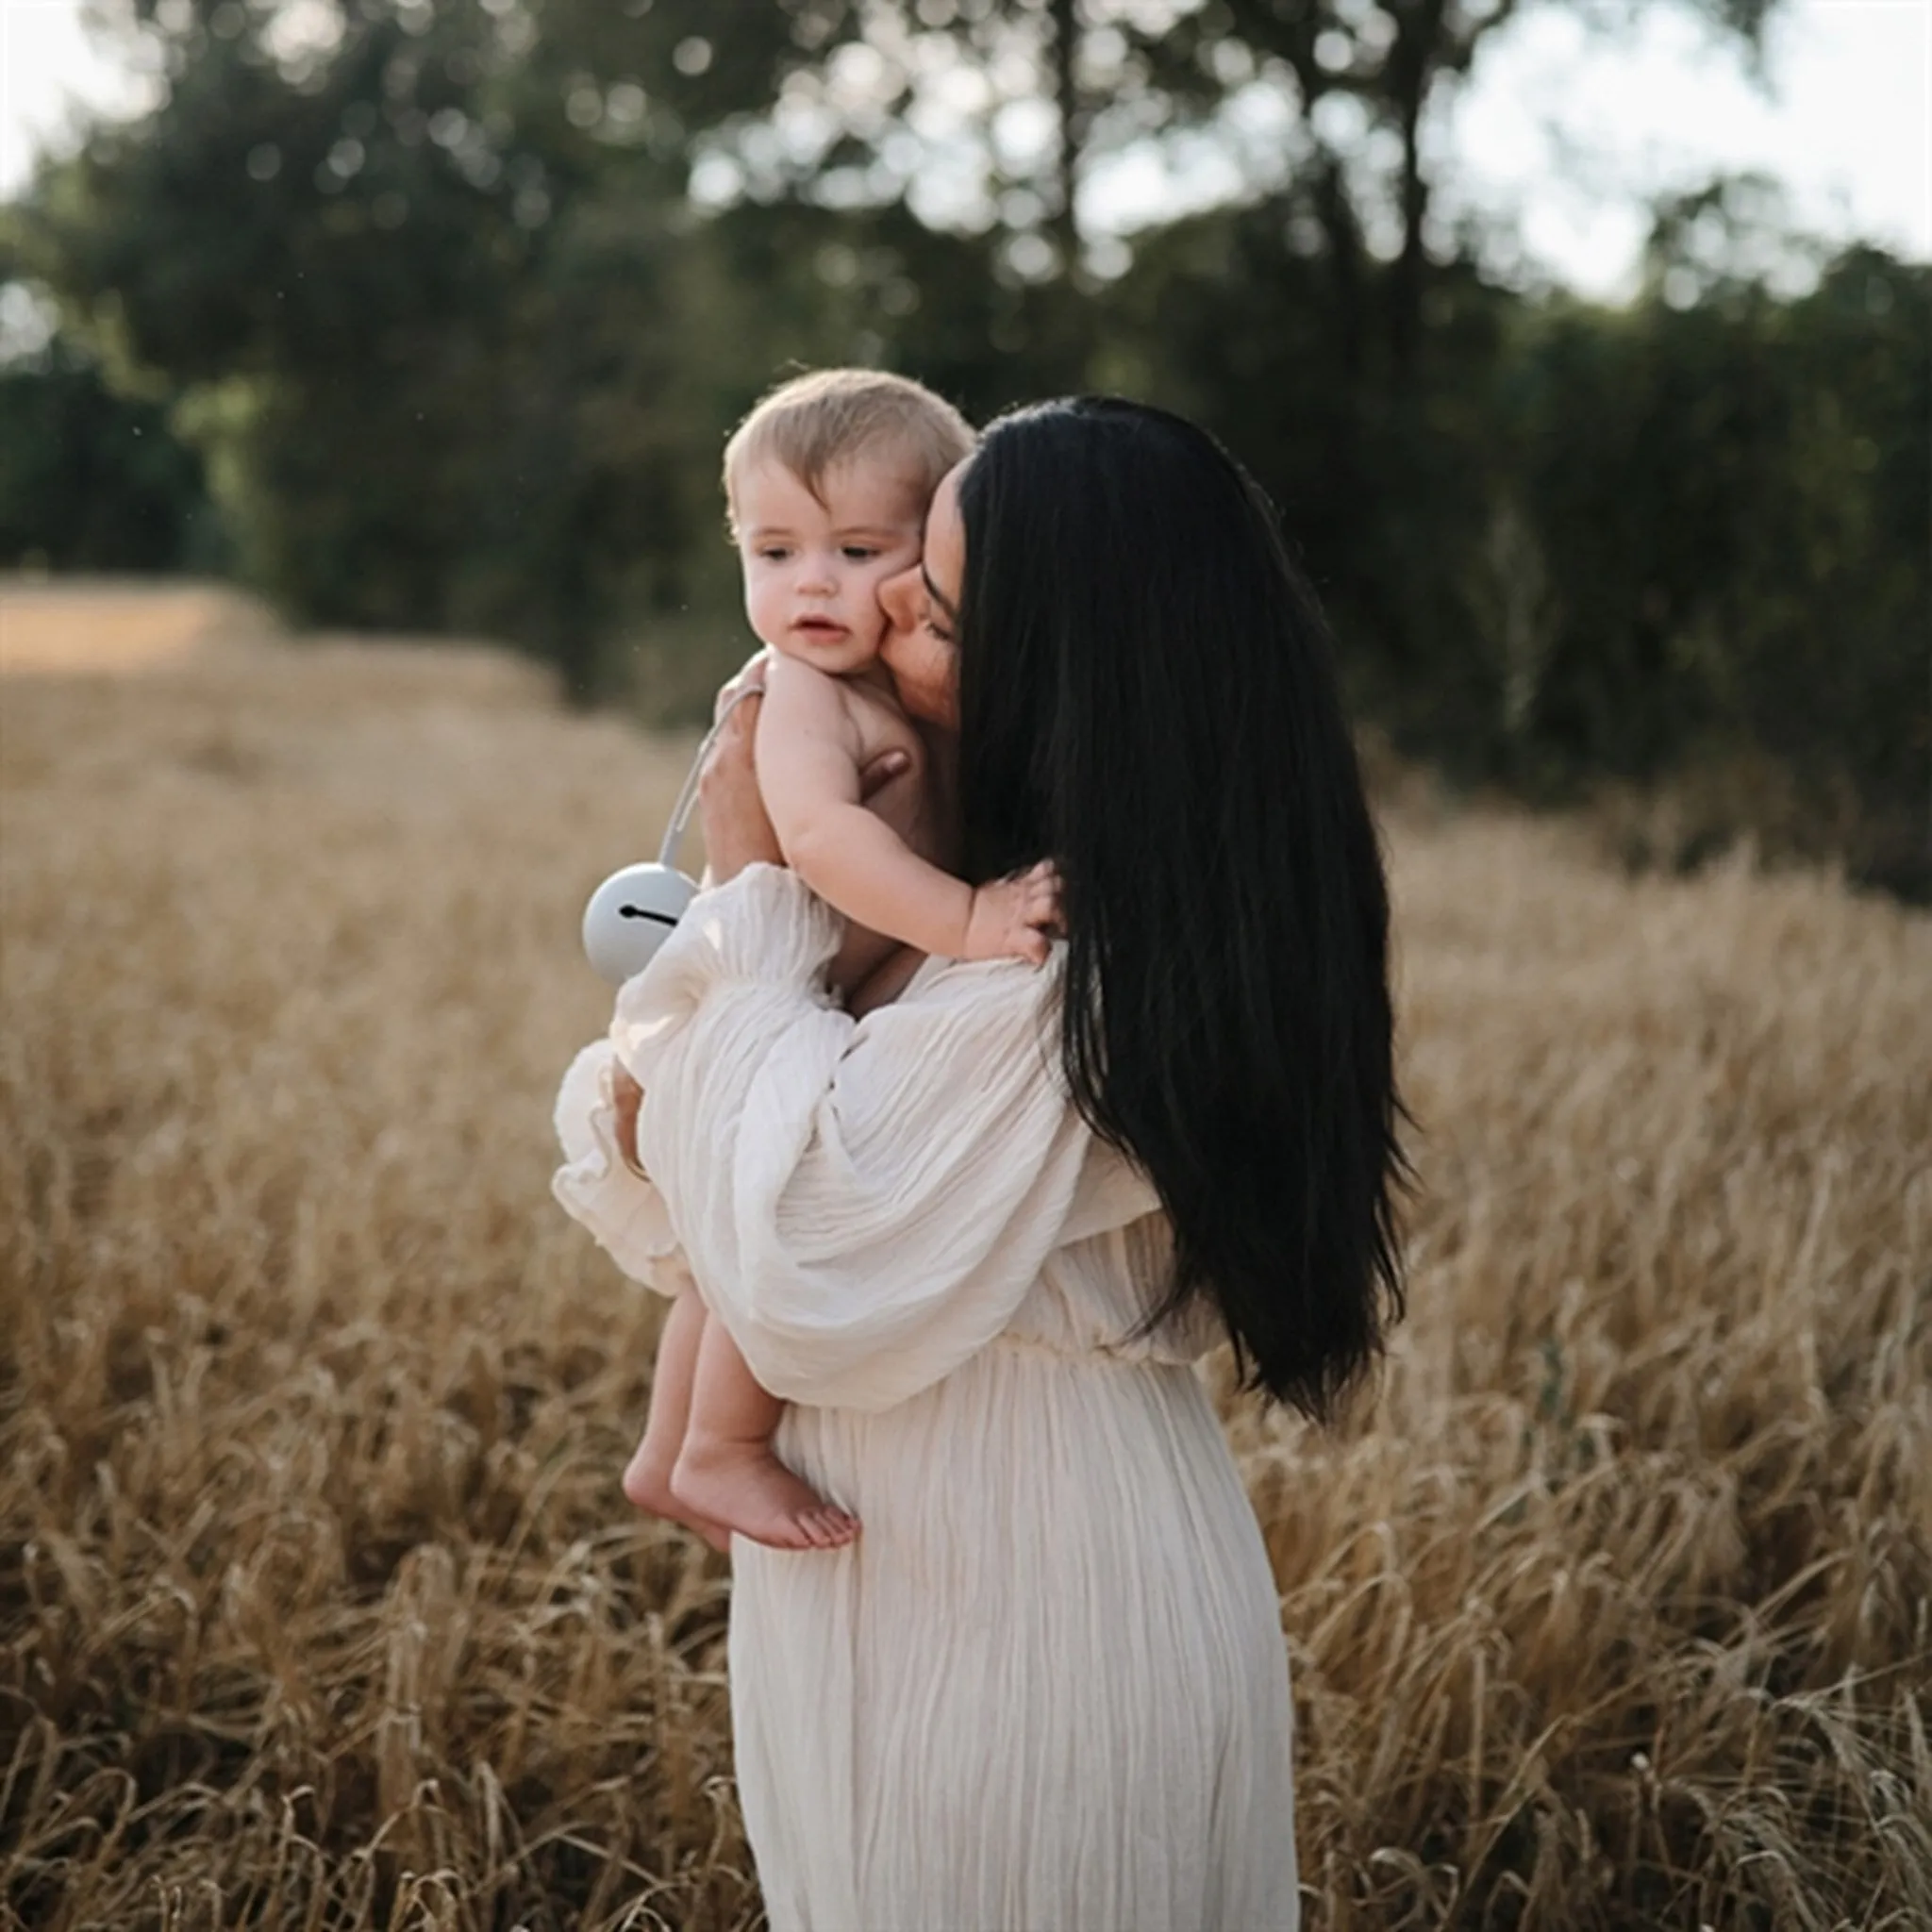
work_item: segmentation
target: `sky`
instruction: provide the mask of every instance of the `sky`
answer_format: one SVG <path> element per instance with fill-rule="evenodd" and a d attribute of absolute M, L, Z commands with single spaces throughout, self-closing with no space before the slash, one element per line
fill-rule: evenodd
<path fill-rule="evenodd" d="M 1653 7 L 1634 30 L 1593 35 L 1572 9 L 1529 4 L 1480 56 L 1475 81 L 1446 101 L 1430 135 L 1445 205 L 1510 220 L 1519 259 L 1584 293 L 1613 301 L 1634 292 L 1649 198 L 1724 172 L 1765 171 L 1785 183 L 1798 225 L 1828 238 L 1867 237 L 1918 260 L 1932 260 L 1932 0 L 1785 0 L 1768 34 L 1763 82 L 1754 81 L 1736 51 L 1688 14 Z M 88 39 L 79 0 L 0 0 L 0 199 L 20 188 L 38 147 L 62 137 L 78 103 L 124 113 L 141 105 L 142 82 Z M 1082 210 L 1102 225 L 1128 227 L 1158 215 L 1170 190 L 1156 168 L 1116 167 Z"/>

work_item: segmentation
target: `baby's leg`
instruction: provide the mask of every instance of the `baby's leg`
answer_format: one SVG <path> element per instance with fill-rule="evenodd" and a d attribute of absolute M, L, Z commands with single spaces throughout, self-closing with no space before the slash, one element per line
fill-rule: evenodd
<path fill-rule="evenodd" d="M 686 1433 L 703 1333 L 709 1324 L 702 1297 L 690 1289 L 675 1299 L 661 1332 L 653 1378 L 645 1430 L 624 1473 L 622 1490 L 627 1500 L 643 1511 L 684 1523 L 719 1550 L 729 1550 L 729 1531 L 704 1518 L 674 1496 L 671 1475 Z"/>
<path fill-rule="evenodd" d="M 671 1491 L 686 1509 L 769 1546 L 792 1549 L 827 1548 L 850 1541 L 858 1533 L 858 1520 L 825 1502 L 777 1459 L 771 1441 L 784 1407 L 758 1383 L 721 1323 L 708 1321 L 700 1345 L 687 1428 L 671 1478 Z"/>

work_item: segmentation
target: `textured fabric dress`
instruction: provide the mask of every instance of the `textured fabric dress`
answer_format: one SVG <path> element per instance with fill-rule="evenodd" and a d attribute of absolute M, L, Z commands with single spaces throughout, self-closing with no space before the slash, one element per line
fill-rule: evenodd
<path fill-rule="evenodd" d="M 736 1539 L 729 1651 L 737 1771 L 746 1825 L 774 1932 L 1290 1932 L 1298 1922 L 1288 1675 L 1275 1591 L 1256 1523 L 1194 1362 L 1217 1334 L 1206 1319 L 1126 1340 L 1161 1284 L 1168 1231 L 1146 1180 L 1091 1133 L 1068 1099 L 1056 1059 L 1053 968 L 929 961 L 896 1003 L 855 1023 L 823 982 L 840 922 L 789 873 L 760 865 L 697 900 L 657 960 L 621 991 L 609 1039 L 585 1049 L 558 1094 L 559 1198 L 634 1279 L 671 1292 L 693 1280 L 765 1386 L 791 1403 L 776 1443 L 785 1461 L 863 1523 L 858 1541 L 839 1552 L 779 1552 Z M 616 1055 L 642 1084 L 641 1183 L 617 1160 L 609 1074 Z"/>

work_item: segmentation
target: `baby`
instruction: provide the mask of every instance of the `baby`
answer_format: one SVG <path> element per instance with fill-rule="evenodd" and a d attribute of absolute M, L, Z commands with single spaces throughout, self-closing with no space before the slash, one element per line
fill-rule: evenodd
<path fill-rule="evenodd" d="M 848 995 L 902 942 L 931 955 L 965 959 L 1045 958 L 1057 898 L 1050 868 L 974 888 L 940 868 L 939 812 L 924 796 L 914 808 L 910 845 L 861 803 L 861 774 L 891 751 L 904 750 L 913 774 L 924 773 L 927 755 L 877 656 L 886 626 L 878 586 L 919 562 L 926 507 L 941 479 L 972 449 L 973 434 L 956 409 L 916 383 L 878 372 L 836 369 L 802 376 L 776 389 L 740 425 L 724 450 L 724 486 L 752 629 L 770 653 L 755 746 L 760 793 L 788 864 L 848 921 L 848 935 L 830 969 L 833 987 Z M 639 1507 L 690 1523 L 722 1547 L 732 1530 L 778 1548 L 834 1547 L 858 1534 L 857 1520 L 826 1503 L 776 1458 L 771 1443 L 783 1406 L 758 1384 L 728 1336 L 691 1292 L 676 1299 L 663 1331 L 646 1429 L 623 1479 L 625 1495 Z"/>

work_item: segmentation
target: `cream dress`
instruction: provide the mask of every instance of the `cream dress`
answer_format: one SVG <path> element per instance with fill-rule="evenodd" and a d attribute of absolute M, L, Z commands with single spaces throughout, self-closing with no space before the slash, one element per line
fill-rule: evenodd
<path fill-rule="evenodd" d="M 1216 1339 L 1207 1319 L 1125 1340 L 1161 1284 L 1169 1239 L 1152 1190 L 1082 1124 L 1057 1070 L 1051 968 L 928 961 L 897 1002 L 856 1022 L 830 1000 L 823 976 L 841 922 L 789 873 L 760 865 L 697 900 L 657 960 L 621 990 L 610 1035 L 580 1055 L 559 1093 L 558 1196 L 634 1279 L 671 1292 L 694 1280 L 764 1386 L 790 1403 L 777 1442 L 784 1460 L 863 1523 L 858 1541 L 839 1552 L 783 1553 L 736 1539 L 729 1652 L 737 1771 L 744 1815 L 774 1932 L 1286 1932 L 1298 1924 L 1288 1676 L 1275 1592 L 1257 1525 L 1193 1359 Z M 653 1187 L 617 1160 L 609 1073 L 614 1055 L 645 1088 L 638 1148 Z"/>

